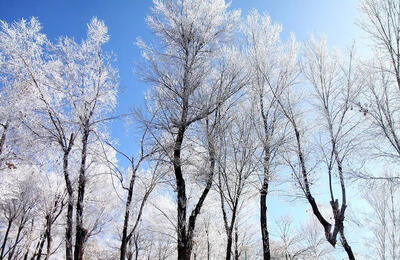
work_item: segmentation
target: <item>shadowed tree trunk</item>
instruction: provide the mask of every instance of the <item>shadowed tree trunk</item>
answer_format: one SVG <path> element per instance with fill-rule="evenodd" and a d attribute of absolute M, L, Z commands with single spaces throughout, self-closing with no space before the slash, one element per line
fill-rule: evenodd
<path fill-rule="evenodd" d="M 76 210 L 76 235 L 74 256 L 74 260 L 83 260 L 84 251 L 84 247 L 87 239 L 88 231 L 84 228 L 83 223 L 83 207 L 84 197 L 86 185 L 86 168 L 87 150 L 89 134 L 90 132 L 88 122 L 84 126 L 82 140 L 81 162 L 78 183 L 78 192 Z"/>
<path fill-rule="evenodd" d="M 72 185 L 70 178 L 68 166 L 69 162 L 69 155 L 72 148 L 73 140 L 73 134 L 71 136 L 68 147 L 64 150 L 63 161 L 63 170 L 66 187 L 68 195 L 67 202 L 66 228 L 65 236 L 66 250 L 66 260 L 73 260 L 73 252 L 72 254 L 73 246 L 72 241 L 73 223 L 74 197 L 74 193 Z"/>

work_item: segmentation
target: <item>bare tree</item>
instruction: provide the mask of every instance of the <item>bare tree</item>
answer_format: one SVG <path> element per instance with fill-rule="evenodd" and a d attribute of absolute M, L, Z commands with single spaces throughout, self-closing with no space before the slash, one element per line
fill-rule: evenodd
<path fill-rule="evenodd" d="M 290 64 L 283 64 L 282 57 L 283 53 L 282 44 L 280 38 L 281 26 L 273 23 L 268 15 L 262 16 L 257 13 L 257 11 L 253 11 L 247 18 L 247 22 L 243 26 L 243 30 L 247 44 L 248 61 L 251 72 L 251 84 L 249 93 L 252 98 L 254 108 L 257 112 L 253 116 L 254 125 L 258 132 L 258 140 L 262 145 L 262 158 L 260 161 L 263 169 L 260 179 L 261 183 L 260 188 L 260 223 L 263 245 L 263 257 L 265 260 L 271 258 L 269 246 L 269 236 L 267 218 L 267 197 L 271 180 L 278 163 L 278 156 L 287 136 L 286 129 L 287 122 L 281 111 L 277 99 L 283 90 L 289 82 L 281 81 L 285 69 L 284 67 Z M 291 55 L 295 55 L 294 51 Z"/>
<path fill-rule="evenodd" d="M 161 158 L 155 159 L 152 164 L 145 162 L 150 162 L 151 158 L 157 154 L 157 146 L 153 146 L 145 143 L 148 138 L 148 129 L 146 128 L 141 138 L 139 152 L 139 153 L 136 159 L 134 155 L 130 156 L 121 151 L 110 142 L 105 143 L 127 160 L 129 161 L 130 167 L 127 174 L 117 165 L 111 160 L 107 160 L 108 163 L 113 175 L 117 177 L 123 189 L 126 193 L 125 209 L 120 250 L 120 259 L 123 260 L 132 258 L 132 254 L 127 254 L 129 245 L 133 243 L 136 248 L 136 256 L 138 253 L 138 243 L 140 235 L 137 231 L 139 225 L 142 219 L 142 213 L 150 195 L 163 176 L 163 171 L 158 168 Z M 141 180 L 138 187 L 144 190 L 140 193 L 135 194 L 142 197 L 139 199 L 135 199 L 134 195 L 136 188 L 137 179 Z M 132 212 L 135 201 L 139 201 L 135 218 L 131 220 L 133 216 Z M 146 164 L 149 169 L 142 169 Z M 139 172 L 143 173 L 138 176 Z M 105 151 L 105 157 L 107 156 Z"/>
<path fill-rule="evenodd" d="M 152 15 L 147 18 L 148 25 L 158 37 L 162 44 L 161 48 L 146 46 L 143 42 L 139 41 L 144 57 L 147 61 L 148 67 L 143 72 L 145 80 L 153 84 L 149 97 L 153 105 L 151 111 L 156 115 L 152 129 L 162 131 L 163 138 L 167 138 L 167 145 L 159 139 L 159 144 L 163 143 L 164 150 L 172 165 L 175 177 L 177 197 L 177 214 L 178 260 L 190 259 L 192 248 L 192 242 L 197 216 L 211 187 L 213 176 L 213 169 L 207 174 L 208 178 L 204 188 L 188 219 L 187 218 L 187 201 L 184 163 L 182 159 L 182 152 L 185 148 L 185 138 L 189 128 L 212 113 L 242 86 L 240 74 L 241 70 L 235 63 L 234 56 L 227 56 L 222 60 L 219 51 L 224 49 L 223 45 L 232 35 L 231 33 L 239 15 L 235 12 L 231 13 L 227 11 L 227 5 L 223 0 L 211 1 L 192 0 L 188 1 L 162 0 L 164 1 L 155 1 L 152 10 Z M 213 165 L 211 157 L 209 161 Z"/>
<path fill-rule="evenodd" d="M 314 214 L 323 227 L 327 241 L 335 247 L 338 233 L 342 244 L 349 258 L 354 260 L 354 254 L 346 239 L 344 232 L 344 220 L 347 203 L 344 169 L 344 164 L 349 161 L 356 146 L 360 144 L 360 138 L 354 132 L 359 122 L 359 113 L 352 111 L 352 101 L 356 99 L 359 92 L 358 80 L 353 67 L 353 53 L 350 53 L 348 62 L 341 62 L 328 52 L 325 41 L 317 42 L 312 39 L 305 47 L 305 60 L 301 68 L 307 81 L 311 83 L 315 97 L 311 103 L 317 107 L 317 111 L 321 117 L 322 131 L 319 136 L 323 162 L 328 176 L 330 199 L 334 223 L 332 224 L 324 217 L 311 191 L 312 180 L 310 175 L 311 171 L 307 167 L 307 154 L 304 147 L 306 143 L 300 125 L 300 116 L 292 102 L 290 94 L 286 95 L 286 104 L 280 102 L 283 111 L 290 123 L 295 137 L 295 145 L 293 149 L 297 158 L 296 163 L 288 161 L 289 165 L 298 181 L 298 183 L 311 207 Z M 339 179 L 341 198 L 341 204 L 339 207 L 339 200 L 335 198 L 332 179 L 334 171 Z"/>
<path fill-rule="evenodd" d="M 388 175 L 388 179 L 378 180 L 370 180 L 366 183 L 362 183 L 363 191 L 362 189 L 363 196 L 369 207 L 362 219 L 361 224 L 365 226 L 369 232 L 369 234 L 366 238 L 366 246 L 373 250 L 366 252 L 380 259 L 397 259 L 399 255 L 399 251 L 398 246 L 400 242 L 398 220 L 399 222 L 399 209 L 397 206 L 396 201 L 399 195 L 398 183 L 393 182 Z M 368 190 L 364 188 L 368 186 Z"/>
<path fill-rule="evenodd" d="M 370 124 L 368 127 L 370 137 L 374 140 L 372 152 L 373 156 L 383 159 L 387 162 L 398 161 L 400 154 L 400 139 L 398 128 L 400 80 L 400 7 L 398 1 L 392 0 L 363 0 L 359 6 L 364 15 L 359 21 L 359 25 L 367 34 L 373 45 L 374 60 L 371 62 L 366 62 L 364 67 L 366 91 L 364 91 L 358 104 L 359 110 L 363 113 Z M 373 176 L 380 178 L 399 178 L 396 174 L 381 176 Z M 367 174 L 360 177 L 366 177 L 370 178 L 371 174 Z"/>
<path fill-rule="evenodd" d="M 2 213 L 7 221 L 7 226 L 1 246 L 0 259 L 8 258 L 10 260 L 18 257 L 21 252 L 18 248 L 26 233 L 24 232 L 27 227 L 28 222 L 34 217 L 34 212 L 37 201 L 34 195 L 36 186 L 31 184 L 26 180 L 17 184 L 14 191 L 12 191 L 2 203 L 1 208 Z M 13 231 L 14 235 L 10 236 Z"/>
<path fill-rule="evenodd" d="M 238 232 L 237 227 L 238 215 L 244 201 L 244 197 L 249 190 L 251 178 L 256 172 L 258 168 L 256 157 L 256 153 L 258 149 L 258 145 L 255 141 L 255 133 L 251 124 L 248 123 L 249 113 L 244 112 L 240 113 L 236 110 L 231 111 L 233 114 L 229 120 L 224 122 L 225 130 L 221 133 L 218 152 L 218 189 L 220 196 L 222 214 L 227 237 L 226 258 L 227 260 L 231 259 L 232 253 L 232 246 L 235 245 L 234 250 L 235 259 L 238 258 L 238 245 L 237 240 Z M 239 104 L 238 107 L 245 107 L 246 104 Z"/>

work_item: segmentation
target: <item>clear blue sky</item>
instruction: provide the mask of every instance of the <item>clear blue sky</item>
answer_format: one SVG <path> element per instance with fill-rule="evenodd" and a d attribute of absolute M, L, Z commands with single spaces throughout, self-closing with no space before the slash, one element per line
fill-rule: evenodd
<path fill-rule="evenodd" d="M 116 64 L 120 75 L 120 92 L 117 113 L 127 113 L 135 105 L 143 104 L 143 93 L 146 87 L 142 82 L 138 81 L 136 76 L 133 72 L 134 64 L 140 62 L 140 51 L 134 44 L 138 36 L 142 37 L 145 41 L 150 39 L 151 35 L 145 23 L 145 18 L 153 1 L 147 0 L 92 0 L 88 1 L 74 0 L 0 0 L 0 19 L 10 22 L 23 18 L 37 17 L 42 24 L 44 33 L 52 40 L 65 35 L 72 37 L 79 41 L 86 33 L 86 25 L 94 15 L 104 20 L 109 29 L 109 33 L 111 37 L 106 49 L 113 51 L 117 58 Z M 299 40 L 305 40 L 310 33 L 318 34 L 325 33 L 329 40 L 330 44 L 337 45 L 342 47 L 351 45 L 357 33 L 357 27 L 353 24 L 357 13 L 357 0 L 352 0 L 233 0 L 231 8 L 242 9 L 242 15 L 246 15 L 251 9 L 256 8 L 261 13 L 265 12 L 269 13 L 274 22 L 282 24 L 284 29 L 283 37 L 287 36 L 290 32 L 294 32 Z M 113 135 L 125 139 L 125 131 L 118 127 L 113 127 Z M 120 141 L 127 150 L 132 140 Z"/>
<path fill-rule="evenodd" d="M 116 64 L 120 75 L 120 92 L 117 113 L 127 113 L 133 106 L 143 104 L 143 94 L 146 89 L 146 85 L 138 80 L 133 72 L 135 63 L 140 62 L 140 50 L 133 44 L 140 35 L 147 42 L 151 37 L 150 30 L 146 27 L 144 19 L 153 1 L 147 0 L 42 0 L 0 0 L 0 19 L 9 22 L 23 18 L 37 17 L 42 24 L 44 33 L 52 40 L 65 35 L 72 37 L 79 41 L 86 33 L 86 25 L 94 15 L 104 20 L 109 29 L 110 41 L 106 46 L 107 50 L 112 50 L 117 58 Z M 242 15 L 246 15 L 251 9 L 256 8 L 261 13 L 265 12 L 269 13 L 273 21 L 283 25 L 283 38 L 287 37 L 290 32 L 294 32 L 298 40 L 306 40 L 310 32 L 316 35 L 323 33 L 327 36 L 329 44 L 344 48 L 351 45 L 355 39 L 359 41 L 360 34 L 358 28 L 354 23 L 358 15 L 357 6 L 358 0 L 232 0 L 232 8 L 242 8 Z M 134 138 L 129 138 L 121 126 L 113 128 L 113 136 L 120 139 L 121 148 L 128 152 L 130 147 L 135 147 Z M 280 213 L 286 212 L 293 214 L 293 205 L 275 201 L 271 201 L 269 208 Z M 303 213 L 308 205 L 304 204 L 295 210 L 297 215 Z"/>

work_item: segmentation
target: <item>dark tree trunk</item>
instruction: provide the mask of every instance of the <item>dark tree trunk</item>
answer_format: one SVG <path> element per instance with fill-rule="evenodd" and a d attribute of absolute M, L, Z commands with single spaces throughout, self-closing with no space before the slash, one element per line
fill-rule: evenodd
<path fill-rule="evenodd" d="M 181 149 L 185 130 L 183 126 L 181 126 L 178 131 L 177 137 L 175 141 L 174 150 L 174 156 L 173 163 L 175 176 L 176 180 L 177 200 L 177 227 L 178 243 L 177 247 L 178 251 L 178 260 L 190 260 L 191 249 L 188 242 L 187 238 L 186 225 L 186 208 L 187 202 L 185 182 L 183 177 L 181 165 Z"/>
<path fill-rule="evenodd" d="M 187 202 L 185 182 L 183 177 L 180 158 L 181 154 L 181 150 L 184 134 L 184 129 L 182 126 L 178 132 L 177 138 L 175 142 L 174 151 L 174 169 L 176 180 L 178 204 L 178 226 L 177 224 L 178 232 L 178 260 L 190 260 L 193 244 L 193 239 L 196 222 L 197 217 L 210 190 L 212 185 L 215 167 L 215 156 L 214 145 L 210 139 L 208 143 L 209 147 L 209 159 L 210 165 L 206 185 L 200 197 L 191 213 L 187 225 L 186 222 L 186 206 Z"/>
<path fill-rule="evenodd" d="M 135 246 L 135 260 L 138 260 L 139 250 L 139 246 L 138 241 L 139 237 L 136 237 L 135 242 L 134 240 Z"/>
<path fill-rule="evenodd" d="M 236 199 L 232 211 L 232 215 L 227 234 L 227 241 L 226 256 L 226 260 L 230 260 L 231 258 L 232 253 L 233 237 L 233 231 L 236 221 L 237 207 L 238 203 L 238 199 Z"/>
<path fill-rule="evenodd" d="M 83 131 L 82 142 L 81 163 L 78 181 L 78 192 L 76 210 L 76 236 L 75 243 L 74 260 L 83 260 L 84 250 L 85 243 L 87 238 L 87 231 L 83 225 L 83 207 L 85 191 L 86 183 L 86 165 L 87 151 L 88 139 L 90 131 L 88 126 L 86 124 Z"/>
<path fill-rule="evenodd" d="M 46 220 L 47 220 L 46 232 L 47 244 L 46 255 L 45 259 L 48 260 L 51 254 L 52 236 L 51 231 L 53 222 L 52 224 L 52 220 L 53 221 L 51 217 L 49 215 Z"/>
<path fill-rule="evenodd" d="M 34 260 L 36 255 L 36 260 L 40 260 L 46 237 L 46 236 L 44 233 L 41 237 L 40 241 L 38 243 L 36 252 L 31 259 Z"/>
<path fill-rule="evenodd" d="M 346 237 L 345 238 L 343 227 L 342 228 L 340 231 L 341 242 L 343 247 L 345 250 L 349 258 L 349 260 L 355 260 L 355 256 L 354 255 L 351 247 L 348 243 Z"/>
<path fill-rule="evenodd" d="M 266 260 L 270 260 L 270 254 L 269 239 L 269 235 L 267 223 L 267 208 L 266 199 L 268 191 L 268 180 L 264 177 L 263 185 L 260 194 L 260 222 L 262 238 L 263 248 L 263 259 Z"/>
<path fill-rule="evenodd" d="M 72 248 L 73 248 L 72 240 L 73 222 L 73 213 L 74 205 L 73 207 L 74 197 L 73 199 L 74 194 L 72 184 L 70 179 L 68 167 L 69 159 L 69 154 L 71 149 L 69 146 L 64 152 L 63 161 L 63 165 L 64 179 L 65 179 L 68 196 L 67 208 L 66 225 L 66 231 L 65 235 L 66 245 L 66 260 L 73 260 Z"/>
<path fill-rule="evenodd" d="M 233 241 L 232 235 L 232 231 L 230 230 L 227 235 L 228 235 L 227 240 L 226 252 L 226 256 L 225 258 L 226 260 L 230 260 L 231 258 L 231 253 Z"/>
<path fill-rule="evenodd" d="M 238 242 L 239 244 L 238 239 L 238 228 L 236 225 L 235 230 L 235 260 L 239 260 L 239 250 L 238 246 L 239 248 Z"/>
<path fill-rule="evenodd" d="M 129 241 L 128 236 L 128 229 L 130 216 L 130 212 L 131 204 L 133 193 L 133 188 L 135 183 L 136 175 L 134 172 L 131 178 L 128 193 L 127 200 L 125 206 L 125 214 L 123 228 L 121 241 L 120 252 L 120 260 L 125 260 L 127 248 L 127 245 Z"/>
<path fill-rule="evenodd" d="M 264 135 L 264 139 L 263 143 L 264 161 L 263 170 L 264 168 L 263 177 L 263 183 L 260 192 L 260 225 L 262 237 L 263 251 L 263 260 L 271 260 L 270 251 L 269 236 L 267 218 L 267 199 L 269 184 L 270 176 L 270 172 L 269 168 L 270 166 L 271 154 L 269 142 L 270 137 L 273 133 L 274 124 L 272 122 L 272 127 L 269 126 L 268 117 L 264 111 L 264 103 L 263 94 L 261 91 L 260 96 L 260 108 L 261 116 L 263 121 Z"/>
<path fill-rule="evenodd" d="M 325 236 L 328 242 L 335 248 L 336 242 L 336 237 L 332 237 L 331 233 L 331 229 L 332 225 L 325 219 L 321 213 L 315 200 L 311 193 L 310 186 L 308 178 L 308 173 L 306 168 L 305 161 L 301 144 L 301 140 L 300 133 L 296 125 L 292 122 L 296 138 L 297 148 L 297 154 L 299 159 L 301 170 L 302 177 L 304 184 L 304 190 L 305 196 L 311 207 L 314 214 L 323 227 L 325 232 Z"/>

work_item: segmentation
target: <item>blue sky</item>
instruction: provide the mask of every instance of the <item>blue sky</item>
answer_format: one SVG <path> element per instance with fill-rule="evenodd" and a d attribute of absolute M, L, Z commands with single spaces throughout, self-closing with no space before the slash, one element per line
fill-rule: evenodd
<path fill-rule="evenodd" d="M 120 92 L 117 113 L 127 113 L 134 106 L 143 104 L 143 95 L 147 85 L 137 80 L 137 76 L 133 72 L 135 63 L 140 62 L 140 51 L 134 44 L 138 36 L 149 42 L 151 34 L 145 23 L 145 16 L 150 13 L 151 0 L 133 0 L 129 1 L 121 0 L 61 0 L 0 0 L 0 19 L 9 22 L 34 16 L 42 23 L 44 33 L 52 40 L 65 35 L 72 37 L 79 41 L 86 33 L 86 25 L 94 15 L 103 20 L 109 28 L 110 40 L 106 46 L 107 50 L 113 51 L 117 59 L 115 63 L 120 75 Z M 232 9 L 242 9 L 242 15 L 246 15 L 251 9 L 256 8 L 261 13 L 266 12 L 271 16 L 273 21 L 283 25 L 283 37 L 286 38 L 290 32 L 295 33 L 297 39 L 301 41 L 307 39 L 310 33 L 317 35 L 323 34 L 327 36 L 329 44 L 342 48 L 349 47 L 355 40 L 360 41 L 360 31 L 355 24 L 358 13 L 357 6 L 359 1 L 353 0 L 232 0 Z M 112 127 L 113 136 L 120 139 L 121 148 L 129 153 L 130 147 L 135 147 L 134 141 L 120 125 Z M 271 201 L 269 208 L 277 211 L 304 215 L 307 204 L 297 205 L 296 209 L 291 205 L 277 201 Z"/>
<path fill-rule="evenodd" d="M 120 77 L 120 92 L 117 113 L 127 113 L 134 106 L 143 104 L 143 94 L 146 88 L 145 84 L 137 80 L 137 76 L 133 72 L 135 63 L 140 62 L 140 51 L 134 44 L 138 36 L 149 42 L 151 34 L 145 23 L 145 16 L 150 13 L 151 0 L 92 0 L 88 1 L 72 0 L 42 0 L 38 1 L 26 0 L 0 0 L 0 19 L 9 22 L 34 16 L 42 23 L 44 33 L 52 40 L 65 35 L 72 37 L 79 41 L 86 33 L 86 25 L 94 15 L 103 20 L 109 28 L 110 40 L 105 48 L 113 52 L 117 59 L 115 64 L 119 71 Z M 283 25 L 283 38 L 287 37 L 291 31 L 295 34 L 298 40 L 306 40 L 311 32 L 317 35 L 324 33 L 328 38 L 330 44 L 340 47 L 350 46 L 354 39 L 358 38 L 358 30 L 354 23 L 357 13 L 357 0 L 245 0 L 233 0 L 231 7 L 242 10 L 242 15 L 246 15 L 252 9 L 258 9 L 260 13 L 267 12 L 275 22 Z M 124 150 L 128 150 L 134 140 L 128 136 L 126 131 L 117 123 L 118 127 L 113 127 L 113 136 L 119 137 Z"/>

